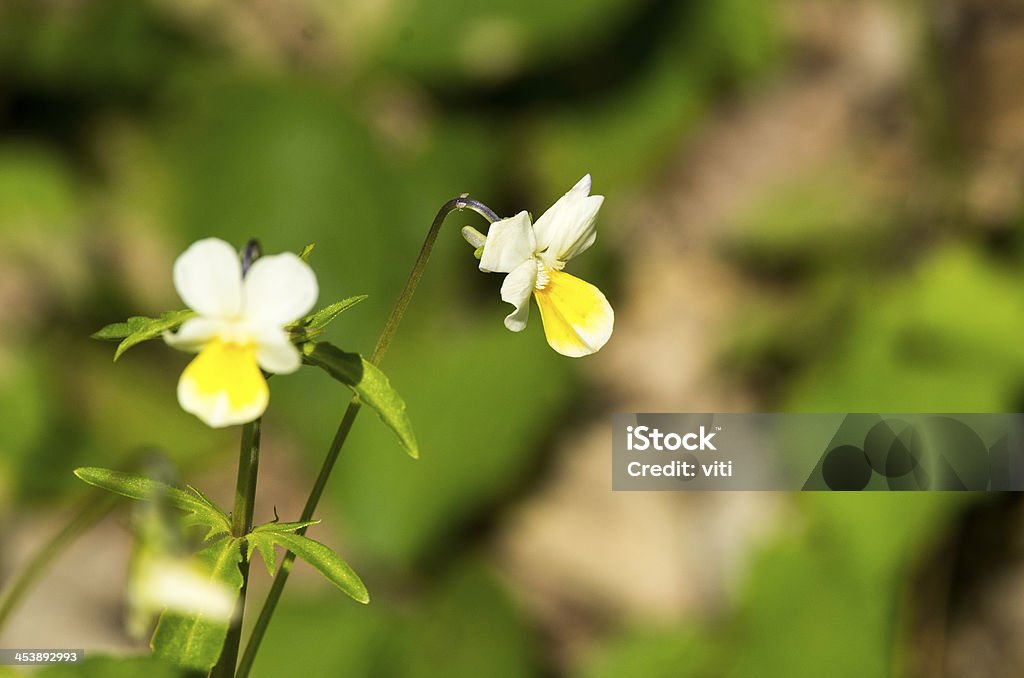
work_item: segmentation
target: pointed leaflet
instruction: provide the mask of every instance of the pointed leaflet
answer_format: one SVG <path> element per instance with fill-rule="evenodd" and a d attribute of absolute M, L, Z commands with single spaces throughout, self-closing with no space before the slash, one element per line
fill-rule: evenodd
<path fill-rule="evenodd" d="M 251 561 L 254 550 L 258 550 L 267 568 L 269 575 L 273 577 L 277 568 L 277 562 L 274 537 L 274 533 L 285 532 L 290 532 L 316 524 L 321 521 L 291 522 L 278 522 L 268 523 L 255 527 L 251 533 L 246 537 L 247 543 L 247 559 Z"/>
<path fill-rule="evenodd" d="M 326 545 L 306 537 L 286 532 L 263 532 L 258 536 L 271 538 L 277 543 L 291 551 L 321 572 L 325 577 L 353 599 L 364 604 L 369 602 L 369 594 L 360 578 L 342 558 Z"/>
<path fill-rule="evenodd" d="M 313 521 L 289 522 L 271 522 L 259 525 L 253 529 L 252 533 L 265 533 L 288 532 L 294 532 L 300 529 L 314 525 L 319 524 L 321 520 L 311 520 Z"/>
<path fill-rule="evenodd" d="M 229 619 L 213 619 L 204 613 L 184 614 L 179 612 L 165 611 L 161 616 L 151 641 L 154 656 L 187 668 L 206 672 L 215 665 L 220 656 L 230 623 Z M 241 589 L 243 582 L 239 566 L 242 557 L 239 539 L 224 536 L 199 552 L 196 557 L 208 567 L 210 581 L 222 584 L 235 594 Z"/>
<path fill-rule="evenodd" d="M 143 477 L 106 469 L 91 467 L 85 467 L 74 470 L 75 475 L 88 484 L 134 499 L 157 501 L 165 501 L 191 515 L 191 522 L 209 528 L 207 538 L 217 534 L 230 532 L 230 522 L 226 514 L 195 489 L 190 488 L 195 495 L 187 493 L 169 485 Z"/>
<path fill-rule="evenodd" d="M 396 434 L 409 455 L 418 459 L 419 451 L 403 400 L 392 387 L 387 377 L 376 367 L 355 353 L 348 353 L 326 342 L 309 342 L 302 347 L 305 361 L 323 369 L 334 378 L 352 389 L 362 403 L 374 409 L 383 422 Z"/>
<path fill-rule="evenodd" d="M 277 559 L 275 546 L 280 545 L 294 553 L 317 569 L 330 581 L 355 600 L 362 603 L 369 603 L 369 596 L 365 586 L 358 576 L 340 556 L 326 545 L 301 535 L 293 534 L 294 531 L 317 523 L 320 521 L 288 522 L 267 523 L 256 527 L 246 536 L 248 557 L 251 561 L 254 550 L 259 551 L 271 576 L 275 574 Z"/>
<path fill-rule="evenodd" d="M 289 327 L 295 341 L 308 341 L 323 333 L 326 327 L 344 312 L 368 298 L 368 295 L 356 295 L 331 304 L 308 316 Z"/>
<path fill-rule="evenodd" d="M 255 551 L 258 550 L 270 576 L 274 578 L 277 568 L 277 556 L 273 534 L 269 533 L 257 533 L 253 532 L 246 537 L 247 551 L 247 559 L 251 562 Z"/>
<path fill-rule="evenodd" d="M 171 331 L 177 328 L 186 320 L 195 315 L 194 311 L 187 309 L 165 312 L 159 318 L 153 318 L 138 316 L 130 317 L 124 322 L 108 325 L 93 334 L 92 338 L 103 340 L 122 340 L 115 352 L 115 362 L 125 351 L 139 343 L 162 336 L 165 331 Z"/>

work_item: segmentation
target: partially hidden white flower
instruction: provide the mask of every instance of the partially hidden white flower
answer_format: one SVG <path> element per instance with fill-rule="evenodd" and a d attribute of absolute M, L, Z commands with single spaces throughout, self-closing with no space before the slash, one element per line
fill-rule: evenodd
<path fill-rule="evenodd" d="M 479 265 L 480 271 L 508 273 L 501 288 L 501 299 L 515 306 L 515 311 L 505 318 L 505 327 L 515 332 L 523 331 L 528 321 L 530 295 L 536 299 L 548 344 L 558 353 L 571 357 L 580 357 L 594 353 L 608 341 L 613 331 L 614 313 L 604 294 L 596 287 L 563 271 L 567 262 L 590 247 L 596 240 L 595 218 L 604 200 L 604 196 L 590 195 L 591 179 L 589 173 L 533 223 L 526 211 L 491 224 L 484 243 Z"/>
<path fill-rule="evenodd" d="M 198 315 L 184 322 L 175 334 L 165 333 L 165 341 L 173 347 L 200 354 L 184 369 L 178 384 L 177 394 L 180 406 L 212 427 L 222 427 L 249 422 L 262 415 L 269 401 L 269 389 L 261 371 L 279 374 L 295 372 L 301 365 L 300 353 L 290 340 L 285 326 L 307 314 L 316 302 L 318 291 L 316 276 L 310 267 L 295 254 L 283 253 L 257 259 L 243 276 L 239 255 L 231 245 L 220 239 L 210 238 L 196 242 L 177 258 L 173 271 L 174 284 L 183 302 Z"/>
<path fill-rule="evenodd" d="M 139 562 L 129 586 L 129 602 L 141 618 L 147 618 L 167 610 L 187 615 L 195 613 L 213 621 L 226 622 L 232 618 L 237 596 L 228 586 L 215 579 L 207 569 L 194 560 L 164 556 L 148 556 Z"/>

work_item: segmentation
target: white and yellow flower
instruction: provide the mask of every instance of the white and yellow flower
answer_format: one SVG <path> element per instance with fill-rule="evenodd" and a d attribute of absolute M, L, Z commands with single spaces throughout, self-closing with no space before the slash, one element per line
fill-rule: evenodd
<path fill-rule="evenodd" d="M 301 364 L 300 352 L 290 341 L 285 326 L 307 314 L 316 302 L 318 291 L 316 276 L 310 267 L 295 254 L 285 253 L 259 258 L 243 273 L 239 255 L 232 246 L 222 240 L 210 238 L 196 242 L 178 257 L 173 270 L 174 284 L 183 302 L 198 315 L 184 322 L 175 334 L 165 333 L 166 343 L 182 350 L 200 353 L 182 372 L 177 389 L 178 399 L 182 407 L 212 427 L 221 427 L 249 422 L 262 415 L 269 401 L 269 390 L 261 370 L 278 374 L 293 373 Z"/>
<path fill-rule="evenodd" d="M 571 357 L 580 357 L 594 353 L 608 341 L 613 331 L 614 313 L 604 294 L 596 287 L 563 271 L 567 262 L 590 247 L 596 240 L 595 218 L 605 198 L 589 195 L 592 177 L 588 174 L 554 204 L 534 224 L 526 211 L 491 224 L 483 245 L 479 267 L 481 271 L 508 273 L 501 288 L 501 298 L 516 308 L 505 319 L 505 326 L 515 332 L 522 331 L 528 322 L 530 294 L 536 299 L 548 343 L 558 353 Z"/>

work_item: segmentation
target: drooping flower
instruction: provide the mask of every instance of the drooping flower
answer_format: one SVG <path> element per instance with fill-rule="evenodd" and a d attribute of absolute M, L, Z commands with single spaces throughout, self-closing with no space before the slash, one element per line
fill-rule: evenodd
<path fill-rule="evenodd" d="M 183 323 L 176 334 L 164 333 L 166 343 L 182 350 L 200 353 L 182 372 L 177 391 L 180 406 L 212 427 L 221 427 L 249 422 L 262 415 L 269 401 L 269 390 L 261 370 L 278 374 L 293 373 L 301 364 L 300 352 L 290 341 L 285 326 L 307 314 L 316 302 L 318 291 L 316 276 L 310 267 L 295 254 L 285 253 L 259 258 L 243 273 L 239 255 L 232 246 L 220 239 L 210 238 L 196 242 L 177 258 L 173 271 L 174 285 L 185 304 L 198 314 Z"/>
<path fill-rule="evenodd" d="M 613 329 L 614 313 L 604 294 L 596 287 L 563 271 L 567 262 L 590 247 L 596 240 L 595 218 L 604 200 L 604 196 L 590 195 L 591 179 L 589 173 L 533 223 L 526 211 L 491 224 L 483 245 L 479 267 L 481 271 L 508 273 L 501 288 L 501 300 L 513 305 L 516 310 L 505 318 L 505 326 L 516 333 L 526 327 L 529 314 L 529 300 L 531 295 L 536 299 L 548 344 L 558 353 L 571 357 L 579 357 L 595 353 L 609 340 Z"/>

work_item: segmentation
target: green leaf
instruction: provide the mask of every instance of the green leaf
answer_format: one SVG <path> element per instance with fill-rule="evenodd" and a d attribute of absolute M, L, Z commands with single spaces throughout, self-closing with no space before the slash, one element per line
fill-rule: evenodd
<path fill-rule="evenodd" d="M 247 557 L 251 562 L 254 550 L 258 550 L 267 568 L 269 575 L 273 577 L 277 568 L 275 544 L 275 533 L 289 533 L 321 522 L 317 521 L 287 522 L 275 522 L 263 524 L 255 527 L 247 537 Z"/>
<path fill-rule="evenodd" d="M 310 342 L 302 347 L 307 363 L 320 367 L 337 380 L 351 388 L 361 402 L 375 410 L 382 421 L 394 432 L 409 455 L 418 459 L 419 451 L 403 400 L 392 387 L 387 377 L 376 367 L 357 354 L 346 352 L 326 342 Z"/>
<path fill-rule="evenodd" d="M 246 537 L 247 553 L 247 559 L 251 562 L 255 551 L 258 550 L 267 569 L 268 574 L 272 577 L 276 574 L 277 562 L 274 537 L 272 533 L 257 533 L 253 532 Z"/>
<path fill-rule="evenodd" d="M 211 619 L 206 613 L 186 614 L 167 610 L 162 614 L 151 641 L 154 656 L 191 669 L 206 671 L 213 667 L 219 659 L 231 620 Z M 221 583 L 235 593 L 241 589 L 243 581 L 240 569 L 241 553 L 239 538 L 223 537 L 198 553 L 197 557 L 208 566 L 210 581 Z"/>
<path fill-rule="evenodd" d="M 259 525 L 254 528 L 251 534 L 255 533 L 276 532 L 294 532 L 300 529 L 320 523 L 319 519 L 312 521 L 290 522 L 272 522 Z"/>
<path fill-rule="evenodd" d="M 207 531 L 203 536 L 203 541 L 210 541 L 213 537 L 230 533 L 230 529 L 225 529 L 218 520 L 217 524 L 211 524 L 211 522 L 206 516 L 192 513 L 194 514 L 187 514 L 182 520 L 182 526 L 186 528 L 193 527 L 199 527 L 203 528 Z"/>
<path fill-rule="evenodd" d="M 279 545 L 301 557 L 320 571 L 325 577 L 358 602 L 365 603 L 369 601 L 368 592 L 357 574 L 333 550 L 319 542 L 292 532 L 320 522 L 318 521 L 266 523 L 256 527 L 247 536 L 247 558 L 251 560 L 255 551 L 259 551 L 269 573 L 273 577 L 277 568 L 277 557 L 275 547 Z"/>
<path fill-rule="evenodd" d="M 319 334 L 342 313 L 368 298 L 368 295 L 358 295 L 341 300 L 329 305 L 312 314 L 301 321 L 300 326 L 307 338 L 311 338 Z"/>
<path fill-rule="evenodd" d="M 208 528 L 207 539 L 217 534 L 230 533 L 230 521 L 225 513 L 197 490 L 189 488 L 194 494 L 190 494 L 169 485 L 143 477 L 107 469 L 91 467 L 84 467 L 74 470 L 75 475 L 88 484 L 134 499 L 157 501 L 165 501 L 189 514 L 192 524 L 201 525 Z"/>
<path fill-rule="evenodd" d="M 110 656 L 96 655 L 86 651 L 87 656 L 81 664 L 52 665 L 32 674 L 37 678 L 137 678 L 142 675 L 148 678 L 194 678 L 194 674 L 190 674 L 179 668 L 149 656 Z M 22 677 L 23 673 L 18 672 L 10 675 Z M 0 676 L 8 676 L 5 672 L 0 671 Z"/>
<path fill-rule="evenodd" d="M 227 514 L 222 511 L 214 502 L 197 488 L 191 485 L 186 485 L 187 490 L 195 495 L 201 502 L 212 508 L 219 513 L 230 523 Z"/>
<path fill-rule="evenodd" d="M 260 538 L 269 537 L 282 546 L 291 551 L 321 572 L 325 577 L 353 599 L 364 604 L 369 602 L 369 594 L 360 578 L 344 560 L 330 548 L 321 543 L 307 537 L 285 532 L 265 532 L 258 535 Z"/>
<path fill-rule="evenodd" d="M 141 316 L 130 317 L 124 322 L 108 325 L 93 334 L 92 338 L 103 340 L 122 340 L 115 352 L 115 362 L 125 351 L 139 343 L 159 337 L 166 331 L 174 330 L 186 320 L 195 315 L 195 311 L 188 309 L 165 312 L 158 318 L 152 318 Z"/>

